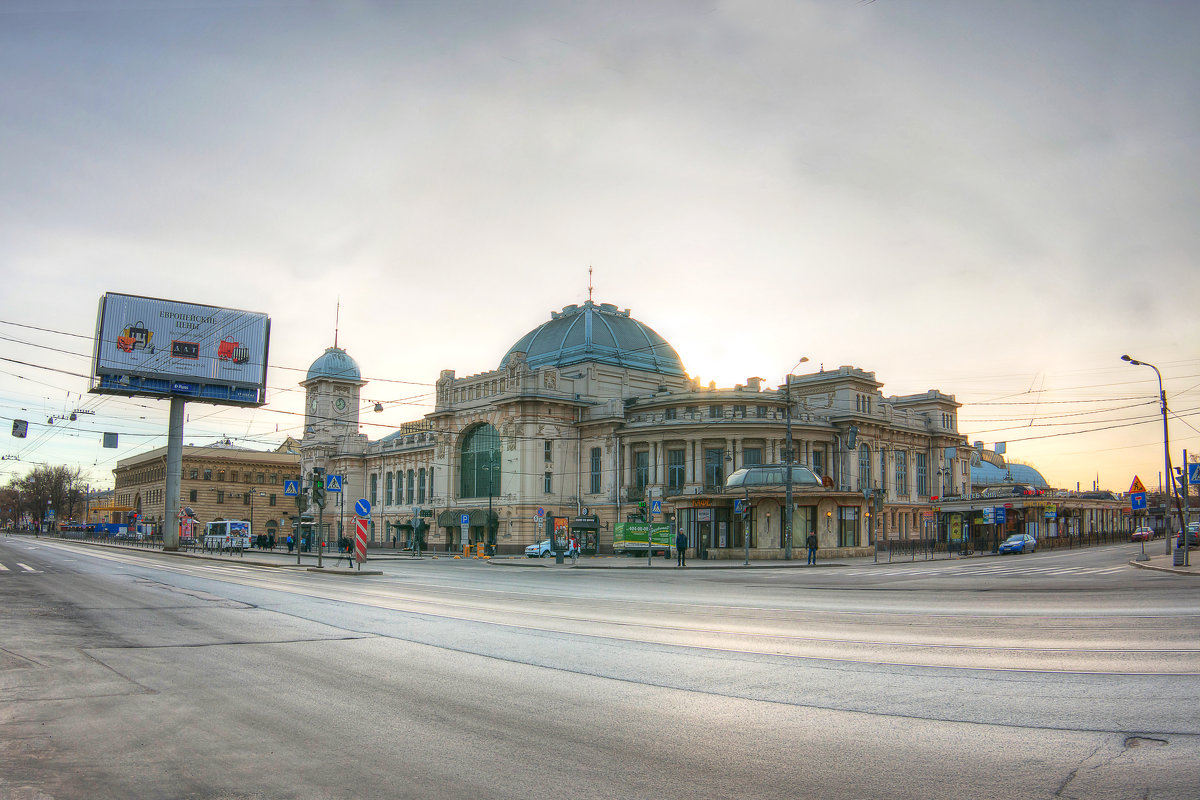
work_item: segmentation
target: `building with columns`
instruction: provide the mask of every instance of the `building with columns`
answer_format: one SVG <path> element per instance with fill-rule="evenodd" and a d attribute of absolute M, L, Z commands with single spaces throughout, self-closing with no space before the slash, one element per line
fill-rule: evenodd
<path fill-rule="evenodd" d="M 735 387 L 704 386 L 689 376 L 672 345 L 624 309 L 590 301 L 564 308 L 514 342 L 492 371 L 459 378 L 452 369 L 440 372 L 434 411 L 375 441 L 359 432 L 363 379 L 358 365 L 344 350 L 332 346 L 313 363 L 301 385 L 307 390 L 305 432 L 299 448 L 304 476 L 317 467 L 344 477 L 344 506 L 331 499 L 324 517 L 348 528 L 355 497 L 371 501 L 370 539 L 377 545 L 408 541 L 426 523 L 425 548 L 460 553 L 464 544 L 484 543 L 500 554 L 515 554 L 549 534 L 543 526 L 548 517 L 568 518 L 586 552 L 612 552 L 614 524 L 648 513 L 655 499 L 661 504 L 660 517 L 688 536 L 690 548 L 704 558 L 779 558 L 788 550 L 783 485 L 734 492 L 725 488 L 726 477 L 744 466 L 785 462 L 790 431 L 795 464 L 812 469 L 822 484 L 793 487 L 793 542 L 799 544 L 814 530 L 824 551 L 853 554 L 871 546 L 875 538 L 932 538 L 937 532 L 934 498 L 957 498 L 970 490 L 969 451 L 957 428 L 957 401 L 936 389 L 917 395 L 885 396 L 874 373 L 848 366 L 791 376 L 775 389 L 756 376 Z M 749 513 L 735 514 L 733 502 L 749 494 Z"/>

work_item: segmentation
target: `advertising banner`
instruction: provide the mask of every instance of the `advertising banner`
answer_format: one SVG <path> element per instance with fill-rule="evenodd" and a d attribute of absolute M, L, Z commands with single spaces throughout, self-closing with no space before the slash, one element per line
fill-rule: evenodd
<path fill-rule="evenodd" d="M 269 317 L 262 313 L 112 293 L 107 293 L 100 299 L 94 348 L 92 393 L 159 396 L 176 395 L 202 402 L 243 405 L 262 405 L 265 401 L 266 369 L 270 327 Z"/>

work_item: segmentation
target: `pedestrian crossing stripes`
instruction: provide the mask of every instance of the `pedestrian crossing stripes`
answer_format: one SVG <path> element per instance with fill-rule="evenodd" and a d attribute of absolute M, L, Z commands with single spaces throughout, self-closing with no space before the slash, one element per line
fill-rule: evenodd
<path fill-rule="evenodd" d="M 7 565 L 0 563 L 0 572 L 14 572 L 18 574 L 25 573 L 41 574 L 41 571 L 27 564 L 20 562 L 16 562 L 16 566 L 20 568 L 19 570 L 15 570 Z"/>
<path fill-rule="evenodd" d="M 960 565 L 935 567 L 931 568 L 889 567 L 885 566 L 839 570 L 829 575 L 864 576 L 888 576 L 918 577 L 922 576 L 967 577 L 1017 575 L 1027 576 L 1031 575 L 1058 576 L 1112 575 L 1127 569 L 1125 565 L 1102 567 L 1029 567 L 1015 564 L 1006 566 L 997 565 L 982 567 L 975 567 Z"/>

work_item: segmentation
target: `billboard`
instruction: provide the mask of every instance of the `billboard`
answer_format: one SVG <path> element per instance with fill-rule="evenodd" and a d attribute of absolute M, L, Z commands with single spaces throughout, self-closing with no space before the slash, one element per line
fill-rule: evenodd
<path fill-rule="evenodd" d="M 266 369 L 271 319 L 265 314 L 226 308 L 106 292 L 99 302 L 91 387 L 93 393 L 159 397 L 175 396 L 206 403 L 257 406 L 265 404 Z"/>

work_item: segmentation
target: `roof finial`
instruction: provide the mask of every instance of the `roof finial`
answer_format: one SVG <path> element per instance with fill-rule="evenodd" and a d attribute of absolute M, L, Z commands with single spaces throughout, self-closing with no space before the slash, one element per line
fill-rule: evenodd
<path fill-rule="evenodd" d="M 337 349 L 338 332 L 340 317 L 340 295 L 337 299 L 337 303 L 335 313 L 335 329 L 334 348 Z"/>
<path fill-rule="evenodd" d="M 593 292 L 592 277 L 593 269 L 590 264 L 588 270 L 589 274 L 588 293 L 588 299 L 589 303 L 592 302 L 593 296 Z"/>

